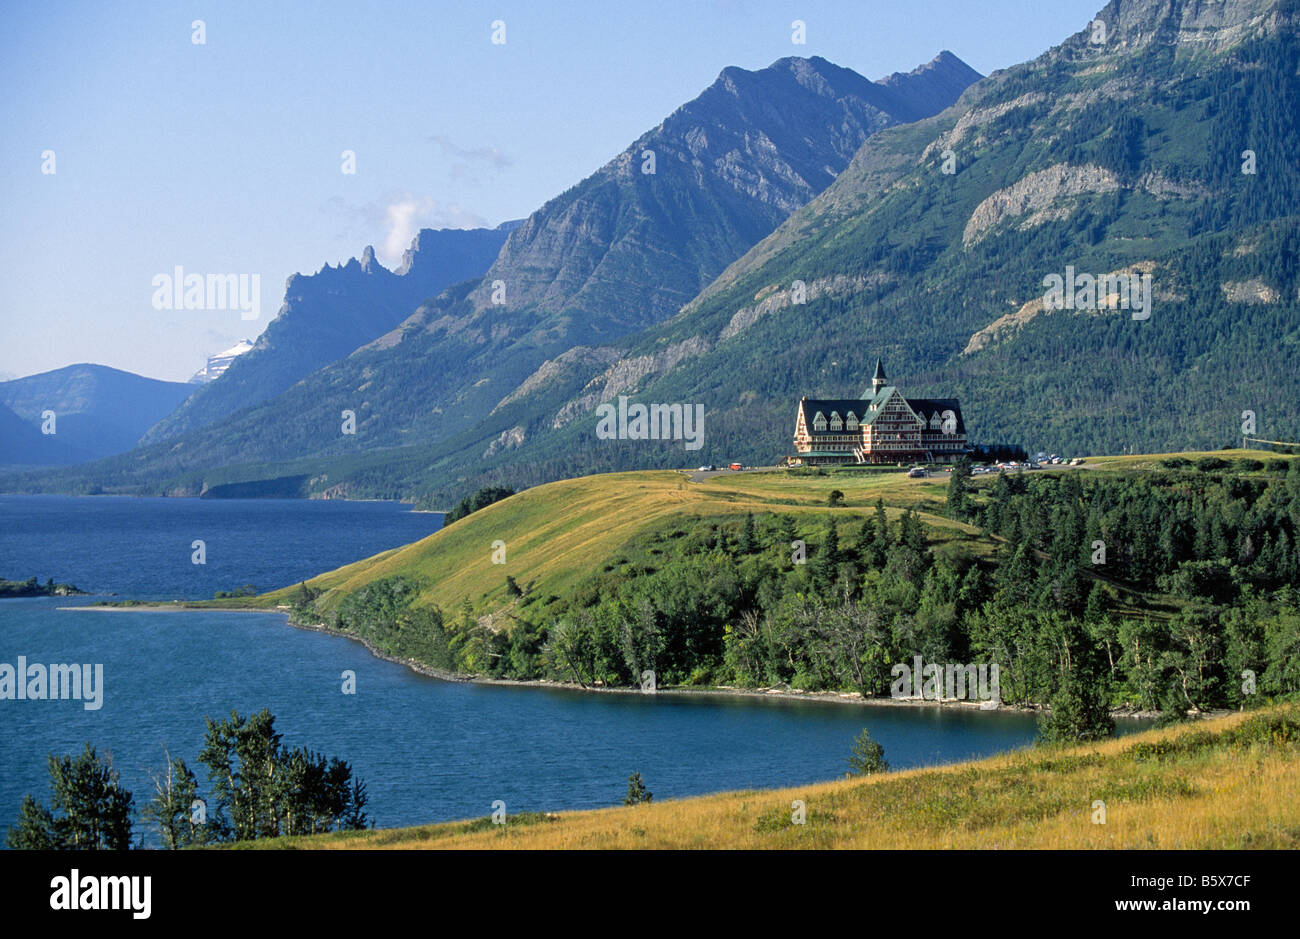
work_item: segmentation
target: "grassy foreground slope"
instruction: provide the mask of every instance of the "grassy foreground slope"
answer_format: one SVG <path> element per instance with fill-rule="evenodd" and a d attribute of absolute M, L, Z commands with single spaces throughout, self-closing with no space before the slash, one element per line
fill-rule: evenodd
<path fill-rule="evenodd" d="M 248 843 L 256 847 L 444 849 L 703 848 L 1112 848 L 1211 849 L 1300 847 L 1300 707 L 1289 704 L 1087 745 L 1024 751 L 973 762 L 761 792 L 749 791 L 558 815 L 534 813 L 509 817 L 503 826 L 487 819 L 417 827 Z M 791 824 L 794 800 L 806 803 L 805 824 Z M 1096 823 L 1098 801 L 1105 802 L 1105 824 Z"/>

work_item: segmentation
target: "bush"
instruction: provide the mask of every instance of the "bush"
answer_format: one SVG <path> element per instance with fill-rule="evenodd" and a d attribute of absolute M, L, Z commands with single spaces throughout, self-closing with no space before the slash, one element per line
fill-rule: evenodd
<path fill-rule="evenodd" d="M 1063 682 L 1060 689 L 1051 699 L 1049 712 L 1039 718 L 1040 741 L 1045 744 L 1064 744 L 1104 739 L 1114 735 L 1115 723 L 1105 699 L 1096 681 L 1070 675 Z"/>

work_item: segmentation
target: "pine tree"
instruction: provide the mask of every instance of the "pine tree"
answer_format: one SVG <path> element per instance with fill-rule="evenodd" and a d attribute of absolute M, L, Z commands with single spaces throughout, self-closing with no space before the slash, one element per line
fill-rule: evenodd
<path fill-rule="evenodd" d="M 1050 710 L 1040 718 L 1039 725 L 1042 742 L 1063 744 L 1104 739 L 1114 735 L 1115 723 L 1100 687 L 1102 682 L 1077 675 L 1076 671 L 1071 671 L 1062 682 L 1058 692 L 1050 698 Z"/>
<path fill-rule="evenodd" d="M 890 544 L 890 535 L 888 519 L 882 498 L 878 498 L 875 507 L 875 544 L 874 553 L 883 559 L 887 552 Z"/>
<path fill-rule="evenodd" d="M 652 802 L 653 794 L 646 787 L 639 772 L 633 772 L 628 779 L 628 789 L 623 801 L 624 805 L 629 806 Z"/>
<path fill-rule="evenodd" d="M 783 543 L 782 547 L 787 550 L 789 545 L 798 538 L 794 517 L 785 513 L 780 516 L 780 536 Z"/>
<path fill-rule="evenodd" d="M 850 755 L 847 759 L 851 775 L 867 775 L 889 771 L 889 763 L 885 760 L 883 745 L 873 740 L 868 729 L 864 728 L 855 740 Z"/>
<path fill-rule="evenodd" d="M 810 572 L 816 585 L 827 593 L 834 585 L 837 579 L 838 565 L 841 558 L 836 522 L 833 518 L 829 520 L 825 541 L 814 557 Z"/>
<path fill-rule="evenodd" d="M 947 491 L 946 510 L 948 517 L 959 520 L 966 520 L 971 513 L 970 482 L 972 474 L 969 458 L 962 457 L 953 466 Z"/>
<path fill-rule="evenodd" d="M 757 548 L 757 543 L 755 535 L 755 525 L 752 513 L 747 513 L 742 531 L 737 547 L 738 554 L 747 555 L 754 553 Z"/>

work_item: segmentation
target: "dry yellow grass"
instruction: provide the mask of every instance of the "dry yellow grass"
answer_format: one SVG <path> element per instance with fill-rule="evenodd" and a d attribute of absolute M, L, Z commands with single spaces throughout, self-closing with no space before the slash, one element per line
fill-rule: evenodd
<path fill-rule="evenodd" d="M 260 846 L 365 849 L 588 849 L 1023 848 L 1300 848 L 1300 708 L 1291 704 L 1067 749 L 1024 751 L 968 763 L 759 792 L 735 792 L 637 806 L 521 817 L 496 826 L 485 820 L 271 842 Z M 806 823 L 792 824 L 792 805 L 797 799 L 806 805 Z M 1096 800 L 1105 802 L 1105 824 L 1094 822 Z"/>

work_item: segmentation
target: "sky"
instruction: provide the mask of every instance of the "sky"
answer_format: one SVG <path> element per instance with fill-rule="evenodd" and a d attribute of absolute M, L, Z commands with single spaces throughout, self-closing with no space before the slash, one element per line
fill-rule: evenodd
<path fill-rule="evenodd" d="M 182 2 L 77 3 L 7 0 L 0 9 L 0 86 L 5 88 L 0 156 L 0 251 L 10 270 L 0 281 L 0 381 L 89 361 L 168 380 L 187 381 L 211 354 L 258 335 L 278 312 L 288 276 L 344 262 L 372 244 L 380 261 L 392 268 L 419 228 L 491 226 L 524 217 L 595 170 L 710 84 L 727 65 L 759 69 L 782 57 L 818 55 L 874 79 L 915 68 L 946 48 L 983 74 L 1035 57 L 1087 24 L 1104 0 L 711 0 L 488 2 Z M 261 283 L 257 317 L 239 309 L 167 309 L 156 277 L 185 274 L 244 275 L 246 289 Z M 793 43 L 793 21 L 803 21 L 805 44 Z"/>

